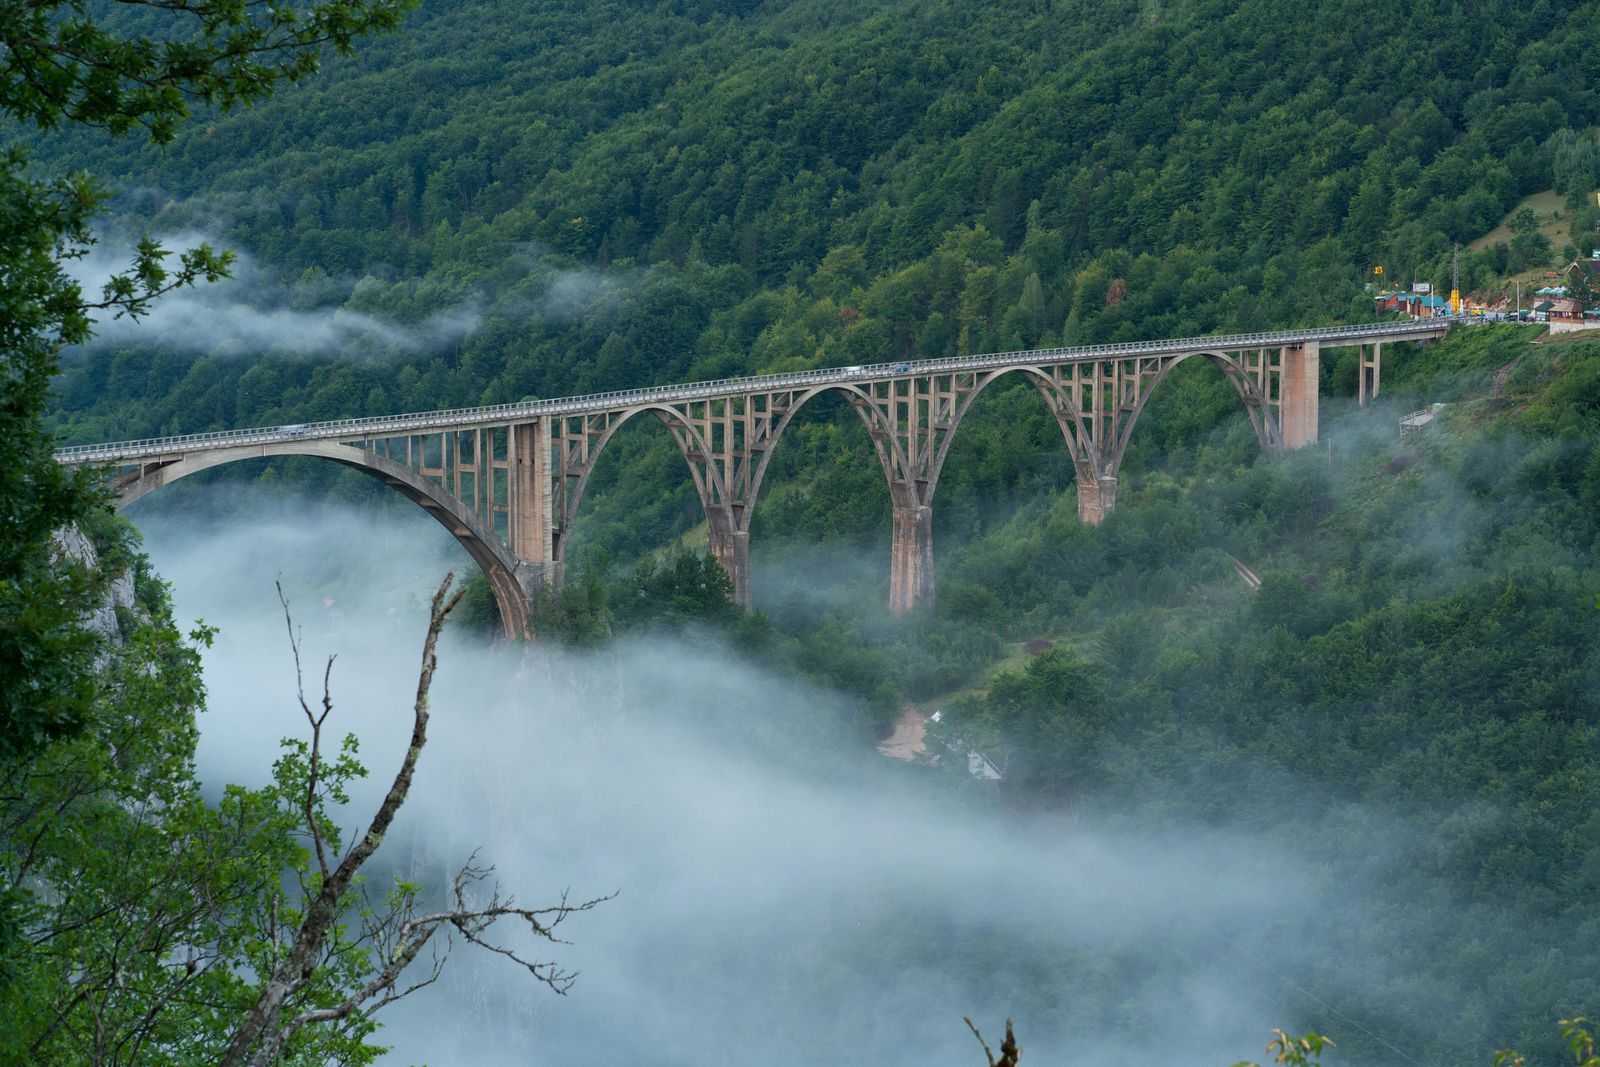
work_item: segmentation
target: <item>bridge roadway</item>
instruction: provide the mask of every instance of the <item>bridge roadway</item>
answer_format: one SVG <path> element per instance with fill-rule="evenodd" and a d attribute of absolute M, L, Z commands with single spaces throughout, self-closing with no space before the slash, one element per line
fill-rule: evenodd
<path fill-rule="evenodd" d="M 824 391 L 841 391 L 866 424 L 889 483 L 895 519 L 891 566 L 891 607 L 898 613 L 932 600 L 931 508 L 934 488 L 955 429 L 978 392 L 1003 374 L 1021 373 L 1041 394 L 1060 425 L 1077 472 L 1079 514 L 1096 524 L 1114 507 L 1117 472 L 1132 428 L 1150 394 L 1176 363 L 1197 355 L 1217 365 L 1235 386 L 1264 449 L 1275 454 L 1317 440 L 1319 350 L 1352 345 L 1360 347 L 1360 401 L 1378 395 L 1382 344 L 1440 338 L 1455 322 L 1440 319 L 1047 349 L 792 372 L 440 411 L 190 434 L 124 442 L 65 446 L 54 453 L 58 462 L 113 468 L 118 508 L 161 486 L 198 470 L 238 460 L 287 455 L 321 456 L 371 473 L 422 505 L 457 536 L 488 575 L 508 634 L 525 634 L 529 600 L 544 586 L 561 584 L 565 542 L 595 459 L 623 421 L 647 410 L 667 426 L 685 457 L 707 513 L 711 549 L 731 574 L 737 600 L 749 605 L 748 530 L 770 450 L 803 402 Z"/>

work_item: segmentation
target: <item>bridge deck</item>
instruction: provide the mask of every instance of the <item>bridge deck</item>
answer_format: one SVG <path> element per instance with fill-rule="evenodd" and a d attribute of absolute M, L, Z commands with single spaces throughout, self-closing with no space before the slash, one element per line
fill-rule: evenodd
<path fill-rule="evenodd" d="M 757 392 L 842 383 L 865 383 L 933 374 L 996 369 L 1014 365 L 1055 365 L 1191 352 L 1252 349 L 1317 342 L 1324 347 L 1433 338 L 1441 335 L 1455 323 L 1444 319 L 1403 323 L 1382 323 L 1035 350 L 824 369 L 607 392 L 571 397 L 440 411 L 200 433 L 133 441 L 66 446 L 54 452 L 59 463 L 98 464 L 173 456 L 204 450 L 308 440 L 365 440 L 452 429 L 467 429 L 503 425 L 547 416 L 576 415 L 662 402 L 729 398 Z"/>

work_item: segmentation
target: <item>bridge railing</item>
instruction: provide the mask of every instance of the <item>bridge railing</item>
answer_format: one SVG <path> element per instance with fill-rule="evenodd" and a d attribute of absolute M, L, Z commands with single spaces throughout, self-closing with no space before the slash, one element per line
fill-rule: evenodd
<path fill-rule="evenodd" d="M 88 463 L 135 459 L 206 449 L 307 440 L 381 439 L 417 432 L 492 425 L 525 418 L 588 413 L 600 409 L 693 399 L 717 399 L 746 392 L 842 382 L 871 381 L 964 370 L 983 370 L 1023 363 L 1063 364 L 1151 353 L 1238 349 L 1313 341 L 1354 341 L 1437 331 L 1455 324 L 1455 320 L 1444 318 L 1407 323 L 1375 323 L 1309 329 L 1040 349 L 877 364 L 719 379 L 707 382 L 612 391 L 548 400 L 533 400 L 467 408 L 178 435 L 123 442 L 66 446 L 53 453 L 59 463 Z"/>

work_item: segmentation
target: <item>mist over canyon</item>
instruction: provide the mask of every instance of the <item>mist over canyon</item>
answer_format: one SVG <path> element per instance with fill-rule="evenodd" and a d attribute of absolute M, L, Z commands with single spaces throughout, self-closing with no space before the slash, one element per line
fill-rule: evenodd
<path fill-rule="evenodd" d="M 749 663 L 714 638 L 689 632 L 669 639 L 630 639 L 596 652 L 490 648 L 471 636 L 450 635 L 441 654 L 431 734 L 411 799 L 383 848 L 372 892 L 397 875 L 440 890 L 474 851 L 524 903 L 619 895 L 561 928 L 571 945 L 528 947 L 581 973 L 569 997 L 556 997 L 503 960 L 458 944 L 441 981 L 386 1012 L 387 1062 L 505 1064 L 576 1059 L 599 1064 L 814 1063 L 861 1057 L 888 1064 L 972 1063 L 980 1053 L 961 1016 L 995 1030 L 1011 1014 L 1033 1062 L 1112 1065 L 1182 1052 L 1183 1062 L 1223 1064 L 1258 1054 L 1271 1023 L 1312 1012 L 1335 1032 L 1374 1007 L 1372 990 L 1405 985 L 1385 972 L 1383 925 L 1363 910 L 1363 867 L 1383 867 L 1408 838 L 1402 820 L 1360 847 L 1367 859 L 1340 872 L 1281 862 L 1275 851 L 1287 832 L 1211 821 L 1119 822 L 1019 814 L 938 774 L 885 759 L 842 728 L 842 698 Z M 313 698 L 325 656 L 334 655 L 332 733 L 357 732 L 369 777 L 344 814 L 350 828 L 365 819 L 404 746 L 427 595 L 444 571 L 471 566 L 449 536 L 419 514 L 327 507 L 289 492 L 252 506 L 223 483 L 134 509 L 155 567 L 171 581 L 177 616 L 221 627 L 205 663 L 210 705 L 201 722 L 200 774 L 208 789 L 266 781 L 279 737 L 304 734 L 275 579 L 291 601 Z M 1363 984 L 1305 987 L 1300 962 L 1334 950 L 1334 940 Z M 1375 823 L 1370 812 L 1330 807 L 1321 817 L 1354 833 Z"/>

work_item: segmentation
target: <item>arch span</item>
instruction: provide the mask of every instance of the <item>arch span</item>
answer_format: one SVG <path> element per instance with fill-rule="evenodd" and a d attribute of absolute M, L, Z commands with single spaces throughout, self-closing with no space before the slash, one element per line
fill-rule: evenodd
<path fill-rule="evenodd" d="M 148 494 L 172 482 L 207 469 L 245 460 L 286 456 L 307 456 L 331 460 L 376 478 L 414 502 L 444 526 L 468 552 L 488 580 L 507 637 L 525 636 L 528 631 L 529 594 L 523 582 L 532 580 L 502 542 L 448 492 L 417 472 L 362 447 L 329 440 L 298 441 L 184 453 L 168 461 L 154 460 L 116 478 L 112 483 L 116 507 L 119 511 Z"/>
<path fill-rule="evenodd" d="M 1283 434 L 1278 419 L 1271 410 L 1277 400 L 1265 392 L 1266 375 L 1262 373 L 1256 378 L 1232 356 L 1220 351 L 1200 351 L 1172 356 L 1162 361 L 1148 385 L 1141 389 L 1137 399 L 1123 423 L 1111 461 L 1111 475 L 1116 476 L 1134 427 L 1150 398 L 1175 367 L 1197 356 L 1218 367 L 1238 394 L 1263 449 L 1270 454 L 1278 454 L 1284 450 Z"/>
<path fill-rule="evenodd" d="M 557 482 L 559 499 L 555 509 L 560 519 L 549 549 L 558 581 L 564 566 L 568 537 L 595 466 L 616 433 L 636 416 L 647 412 L 655 416 L 670 434 L 688 468 L 707 521 L 709 549 L 730 577 L 735 602 L 748 608 L 750 602 L 748 580 L 748 533 L 739 525 L 739 511 L 729 484 L 732 472 L 713 447 L 711 423 L 703 413 L 697 419 L 694 404 L 647 403 L 613 411 L 594 421 L 582 420 L 582 428 L 556 444 L 563 463 Z"/>
<path fill-rule="evenodd" d="M 1068 379 L 1060 366 L 1019 364 L 979 373 L 962 393 L 926 475 L 923 504 L 929 506 L 957 429 L 977 397 L 996 381 L 1012 373 L 1024 376 L 1044 398 L 1061 430 L 1077 475 L 1079 515 L 1084 521 L 1097 524 L 1113 509 L 1120 467 L 1136 424 L 1151 396 L 1177 365 L 1197 355 L 1219 368 L 1236 391 L 1264 450 L 1275 455 L 1285 448 L 1283 429 L 1274 410 L 1281 398 L 1270 395 L 1271 368 L 1262 363 L 1254 368 L 1245 366 L 1233 355 L 1220 351 L 1196 351 L 1154 359 L 1137 366 L 1133 375 L 1081 380 L 1076 373 Z"/>
<path fill-rule="evenodd" d="M 852 382 L 831 382 L 793 391 L 761 446 L 745 491 L 745 503 L 738 515 L 737 547 L 747 558 L 749 526 L 774 446 L 797 414 L 809 401 L 826 392 L 841 392 L 865 426 L 884 473 L 891 500 L 892 522 L 890 576 L 890 607 L 898 615 L 919 603 L 931 604 L 933 592 L 931 513 L 926 500 L 927 465 L 937 450 L 925 440 L 915 413 L 905 412 L 906 398 L 894 395 L 894 384 L 877 383 L 865 386 Z"/>
<path fill-rule="evenodd" d="M 773 450 L 795 416 L 806 404 L 820 395 L 830 392 L 842 394 L 865 426 L 886 477 L 893 502 L 897 505 L 915 503 L 905 496 L 905 488 L 898 479 L 909 468 L 909 460 L 885 414 L 878 406 L 874 398 L 858 386 L 851 383 L 826 383 L 795 393 L 781 416 L 774 425 L 750 477 L 748 496 L 740 518 L 740 529 L 747 532 Z"/>
<path fill-rule="evenodd" d="M 715 466 L 696 461 L 710 454 L 708 445 L 698 428 L 679 411 L 666 404 L 651 404 L 626 409 L 607 422 L 589 443 L 586 460 L 576 472 L 563 472 L 571 481 L 563 490 L 561 505 L 561 522 L 563 531 L 570 531 L 582 499 L 598 459 L 617 432 L 636 416 L 647 412 L 656 416 L 672 436 L 687 464 L 696 489 L 709 518 L 714 503 L 726 497 L 726 486 L 721 472 Z M 556 548 L 556 559 L 564 559 L 564 536 Z"/>
<path fill-rule="evenodd" d="M 993 383 L 1008 375 L 1017 374 L 1023 376 L 1043 398 L 1061 430 L 1070 457 L 1081 481 L 1093 487 L 1101 474 L 1090 449 L 1084 446 L 1090 439 L 1083 416 L 1067 390 L 1042 367 L 1024 365 L 1001 368 L 979 376 L 971 388 L 960 400 L 948 431 L 940 441 L 929 473 L 927 495 L 929 505 L 957 430 L 974 402 Z"/>

